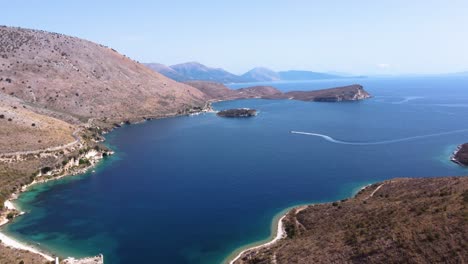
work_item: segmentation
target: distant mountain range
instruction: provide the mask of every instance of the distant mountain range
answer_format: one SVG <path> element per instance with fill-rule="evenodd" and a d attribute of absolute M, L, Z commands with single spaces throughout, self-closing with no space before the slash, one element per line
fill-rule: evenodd
<path fill-rule="evenodd" d="M 146 63 L 145 65 L 151 69 L 168 77 L 174 80 L 182 82 L 198 80 L 205 81 L 210 81 L 224 83 L 262 82 L 281 81 L 311 80 L 328 79 L 359 77 L 364 77 L 362 76 L 348 76 L 326 73 L 293 70 L 276 72 L 267 68 L 259 67 L 253 69 L 241 75 L 236 75 L 220 68 L 214 68 L 206 66 L 197 62 L 189 62 L 186 63 L 169 66 L 157 63 Z"/>

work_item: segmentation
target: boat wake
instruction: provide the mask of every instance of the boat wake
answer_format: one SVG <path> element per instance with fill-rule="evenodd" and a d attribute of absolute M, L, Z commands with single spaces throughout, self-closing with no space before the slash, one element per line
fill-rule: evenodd
<path fill-rule="evenodd" d="M 445 132 L 431 134 L 415 136 L 396 139 L 387 140 L 371 142 L 363 142 L 345 141 L 333 138 L 327 135 L 316 133 L 305 132 L 299 131 L 290 131 L 290 133 L 295 134 L 303 135 L 320 137 L 330 142 L 338 144 L 351 145 L 363 146 L 368 145 L 378 145 L 396 143 L 407 141 L 422 139 L 439 136 L 455 134 L 459 133 L 468 132 L 468 129 L 459 129 L 461 130 L 456 130 Z"/>

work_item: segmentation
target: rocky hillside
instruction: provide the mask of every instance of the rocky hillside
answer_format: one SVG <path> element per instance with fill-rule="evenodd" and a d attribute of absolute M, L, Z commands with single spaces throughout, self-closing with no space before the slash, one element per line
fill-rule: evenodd
<path fill-rule="evenodd" d="M 468 225 L 468 177 L 449 177 L 445 178 L 396 179 L 373 185 L 363 190 L 354 198 L 333 203 L 313 205 L 292 210 L 283 221 L 287 237 L 270 246 L 248 252 L 242 255 L 236 263 L 262 264 L 271 263 L 285 264 L 294 263 L 390 263 L 441 263 L 465 263 L 468 259 Z"/>
<path fill-rule="evenodd" d="M 466 143 L 461 145 L 460 145 L 451 158 L 451 160 L 463 166 L 468 166 L 468 143 Z"/>
<path fill-rule="evenodd" d="M 58 112 L 62 112 L 83 119 L 94 118 L 114 120 L 121 120 L 176 113 L 179 109 L 194 106 L 202 105 L 203 94 L 193 87 L 178 83 L 149 69 L 141 64 L 130 59 L 110 48 L 77 38 L 43 31 L 6 27 L 0 27 L 0 88 L 2 93 L 17 97 L 29 103 Z"/>
<path fill-rule="evenodd" d="M 157 72 L 173 80 L 180 82 L 188 81 L 188 78 L 187 78 L 183 75 L 179 73 L 175 70 L 165 65 L 157 63 L 146 63 L 145 66 L 156 72 Z"/>
<path fill-rule="evenodd" d="M 41 114 L 41 110 L 34 107 L 17 98 L 0 93 L 0 154 L 14 152 L 50 148 L 48 147 L 63 145 L 75 141 L 73 134 L 77 128 L 76 126 L 46 114 Z"/>

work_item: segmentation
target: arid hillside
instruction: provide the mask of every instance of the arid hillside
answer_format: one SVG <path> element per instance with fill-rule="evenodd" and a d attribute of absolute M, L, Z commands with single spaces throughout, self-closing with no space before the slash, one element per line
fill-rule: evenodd
<path fill-rule="evenodd" d="M 23 151 L 30 151 L 52 147 L 67 144 L 74 141 L 73 133 L 77 130 L 76 126 L 61 120 L 45 114 L 41 114 L 39 110 L 30 105 L 25 103 L 20 99 L 0 93 L 0 154 Z"/>
<path fill-rule="evenodd" d="M 176 113 L 181 109 L 203 105 L 203 94 L 195 88 L 174 81 L 151 70 L 141 64 L 122 55 L 110 48 L 77 38 L 43 31 L 6 27 L 0 27 L 0 91 L 5 94 L 11 95 L 22 99 L 26 102 L 75 116 L 83 120 L 90 118 L 106 119 L 116 121 L 120 121 L 128 119 L 136 119 L 148 116 L 158 116 Z"/>
<path fill-rule="evenodd" d="M 446 177 L 439 178 L 397 179 L 373 185 L 363 190 L 354 198 L 331 203 L 314 205 L 292 210 L 285 218 L 284 224 L 287 237 L 269 247 L 251 251 L 243 255 L 236 263 L 262 264 L 271 263 L 299 263 L 303 264 L 314 263 L 466 263 L 468 259 L 468 177 Z"/>

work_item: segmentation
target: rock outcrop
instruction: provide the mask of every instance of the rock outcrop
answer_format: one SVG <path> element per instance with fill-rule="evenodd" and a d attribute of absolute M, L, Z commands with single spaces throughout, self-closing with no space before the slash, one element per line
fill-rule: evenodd
<path fill-rule="evenodd" d="M 353 85 L 327 89 L 311 91 L 294 91 L 285 93 L 285 96 L 291 99 L 305 101 L 328 102 L 353 101 L 355 101 L 370 98 L 370 94 L 363 89 L 363 86 L 356 84 Z"/>
<path fill-rule="evenodd" d="M 461 145 L 460 145 L 454 153 L 451 158 L 452 161 L 459 164 L 463 166 L 468 166 L 468 143 L 466 143 Z"/>

